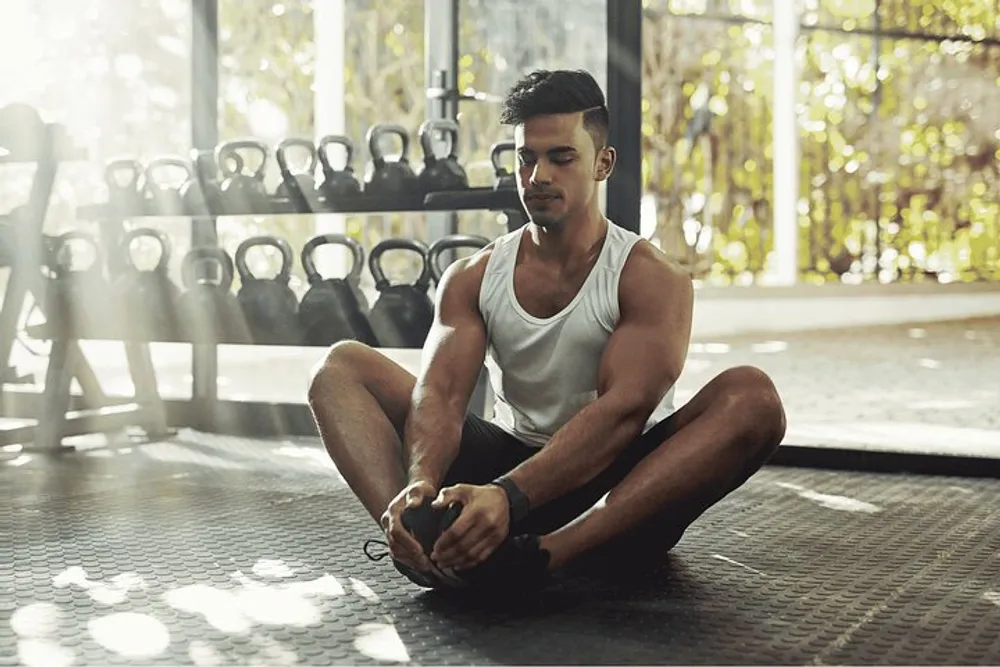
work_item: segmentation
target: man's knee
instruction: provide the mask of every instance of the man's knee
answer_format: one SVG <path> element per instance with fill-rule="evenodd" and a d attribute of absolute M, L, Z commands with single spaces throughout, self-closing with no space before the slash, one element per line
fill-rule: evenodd
<path fill-rule="evenodd" d="M 366 362 L 373 350 L 365 344 L 352 340 L 346 340 L 335 343 L 319 363 L 312 370 L 308 395 L 310 402 L 353 381 L 363 382 Z"/>
<path fill-rule="evenodd" d="M 721 384 L 721 398 L 726 404 L 727 410 L 744 418 L 752 431 L 766 447 L 777 449 L 785 435 L 787 423 L 784 407 L 778 391 L 770 377 L 762 370 L 753 366 L 745 365 L 731 368 L 723 372 L 718 378 Z"/>

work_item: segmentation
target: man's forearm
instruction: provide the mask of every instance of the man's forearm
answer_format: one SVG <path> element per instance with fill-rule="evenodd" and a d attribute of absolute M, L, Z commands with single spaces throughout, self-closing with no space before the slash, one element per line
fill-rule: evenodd
<path fill-rule="evenodd" d="M 537 507 L 589 482 L 613 462 L 620 452 L 641 433 L 648 411 L 638 406 L 622 403 L 607 395 L 595 401 L 584 408 L 558 431 L 542 450 L 512 470 L 509 476 L 527 496 L 532 507 Z"/>
<path fill-rule="evenodd" d="M 464 420 L 464 413 L 429 391 L 412 401 L 404 429 L 403 446 L 409 481 L 425 480 L 438 489 L 448 469 L 458 454 Z"/>

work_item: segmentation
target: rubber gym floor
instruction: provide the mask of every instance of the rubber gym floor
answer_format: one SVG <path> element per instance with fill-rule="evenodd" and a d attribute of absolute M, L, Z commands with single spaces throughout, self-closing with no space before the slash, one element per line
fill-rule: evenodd
<path fill-rule="evenodd" d="M 948 664 L 1000 665 L 1000 480 L 868 473 L 769 466 L 701 518 L 669 555 L 652 554 L 654 566 L 602 570 L 595 564 L 537 595 L 514 601 L 456 599 L 414 587 L 386 561 L 369 561 L 363 543 L 380 533 L 342 482 L 316 438 L 249 440 L 184 430 L 167 442 L 81 440 L 78 452 L 49 457 L 0 450 L 0 665 L 63 667 L 90 665 L 572 664 Z M 724 366 L 752 362 L 768 371 L 782 390 L 791 419 L 787 444 L 896 446 L 994 456 L 999 438 L 1000 318 L 977 321 L 768 336 L 727 337 L 695 344 L 681 386 L 683 399 Z M 225 363 L 222 389 L 278 392 L 256 400 L 293 400 L 313 360 L 257 356 Z M 182 387 L 189 369 L 168 359 L 159 363 L 161 384 Z M 101 368 L 111 387 L 128 382 L 124 369 Z M 275 362 L 288 372 L 276 378 Z"/>
<path fill-rule="evenodd" d="M 0 519 L 0 664 L 56 667 L 74 665 L 583 664 L 997 664 L 1000 659 L 1000 488 L 998 481 L 768 467 L 693 525 L 679 545 L 648 567 L 612 571 L 590 564 L 544 592 L 513 600 L 467 599 L 421 590 L 397 574 L 387 559 L 373 563 L 363 553 L 363 542 L 380 534 L 336 473 L 317 440 L 249 440 L 183 431 L 167 442 L 123 443 L 24 463 L 9 457 L 0 477 L 4 501 Z"/>

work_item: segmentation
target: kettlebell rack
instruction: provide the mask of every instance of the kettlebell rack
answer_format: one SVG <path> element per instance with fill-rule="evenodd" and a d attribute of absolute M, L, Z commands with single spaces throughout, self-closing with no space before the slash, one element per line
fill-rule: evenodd
<path fill-rule="evenodd" d="M 42 393 L 19 391 L 14 402 L 9 394 L 4 405 L 4 417 L 45 416 L 35 425 L 0 432 L 0 444 L 31 443 L 30 448 L 42 451 L 65 450 L 64 437 L 141 427 L 149 438 L 161 437 L 180 427 L 235 434 L 309 434 L 314 427 L 304 405 L 219 401 L 215 385 L 196 390 L 197 377 L 217 377 L 217 349 L 219 344 L 279 345 L 242 336 L 231 340 L 210 336 L 162 336 L 136 313 L 129 301 L 96 317 L 89 311 L 88 291 L 46 296 L 61 279 L 52 277 L 55 250 L 83 234 L 72 232 L 48 239 L 41 231 L 58 162 L 50 153 L 33 156 L 39 167 L 32 193 L 31 225 L 21 225 L 22 238 L 47 252 L 16 255 L 32 262 L 19 261 L 20 277 L 33 280 L 31 290 L 42 309 L 46 322 L 25 327 L 27 336 L 52 342 Z M 506 213 L 509 231 L 524 225 L 526 218 L 511 180 L 498 178 L 495 187 L 464 187 L 454 190 L 421 191 L 401 189 L 398 194 L 348 193 L 332 199 L 317 193 L 305 198 L 295 183 L 254 200 L 206 198 L 205 210 L 185 208 L 179 192 L 158 187 L 154 196 L 144 176 L 153 168 L 183 165 L 183 158 L 157 158 L 144 165 L 134 159 L 116 160 L 106 165 L 109 201 L 77 208 L 77 218 L 99 223 L 99 238 L 92 239 L 103 260 L 98 270 L 112 277 L 124 275 L 121 248 L 131 239 L 154 231 L 143 227 L 127 228 L 128 222 L 185 218 L 212 225 L 219 216 L 313 215 L 322 213 L 371 214 L 488 210 Z M 136 389 L 134 397 L 112 399 L 105 395 L 79 344 L 84 340 L 122 341 L 125 345 L 129 369 Z M 149 346 L 151 342 L 192 343 L 192 399 L 164 400 L 159 394 Z M 19 300 L 7 298 L 4 305 L 2 328 L 8 359 L 26 293 Z M 218 152 L 200 151 L 191 156 L 194 169 L 214 160 Z M 192 254 L 227 254 L 215 245 L 193 246 Z M 112 178 L 114 171 L 126 171 L 131 177 L 123 187 Z M 73 396 L 70 385 L 75 377 L 84 395 Z M 8 286 L 8 297 L 23 284 L 13 279 Z M 437 280 L 441 276 L 437 265 L 428 272 Z M 161 208 L 163 201 L 174 202 L 174 208 Z M 484 401 L 481 388 L 473 403 Z M 283 164 L 283 183 L 290 183 Z"/>
<path fill-rule="evenodd" d="M 165 408 L 158 394 L 148 344 L 132 341 L 125 343 L 128 365 L 135 389 L 134 397 L 114 400 L 104 392 L 94 370 L 84 356 L 78 340 L 68 337 L 53 339 L 47 362 L 43 390 L 39 392 L 25 385 L 22 378 L 12 378 L 9 365 L 29 294 L 46 318 L 51 317 L 56 303 L 46 273 L 56 265 L 55 239 L 44 234 L 44 224 L 59 168 L 62 162 L 86 160 L 86 154 L 72 146 L 61 124 L 44 122 L 36 110 L 25 105 L 13 104 L 0 109 L 0 165 L 35 165 L 35 170 L 27 203 L 8 214 L 5 240 L 9 244 L 10 270 L 0 313 L 0 356 L 8 371 L 0 388 L 3 393 L 3 418 L 34 423 L 0 429 L 0 445 L 21 444 L 25 450 L 59 451 L 64 437 L 114 431 L 131 426 L 141 427 L 151 439 L 168 433 Z M 72 396 L 71 385 L 74 378 L 80 387 L 81 396 Z"/>

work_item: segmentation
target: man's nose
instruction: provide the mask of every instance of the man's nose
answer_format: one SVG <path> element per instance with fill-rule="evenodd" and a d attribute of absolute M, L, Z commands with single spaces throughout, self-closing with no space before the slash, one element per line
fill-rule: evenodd
<path fill-rule="evenodd" d="M 533 184 L 547 184 L 551 183 L 551 169 L 543 159 L 535 163 L 530 176 L 530 182 Z"/>

